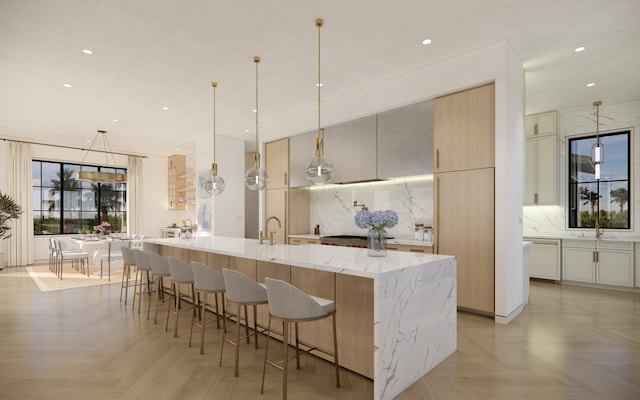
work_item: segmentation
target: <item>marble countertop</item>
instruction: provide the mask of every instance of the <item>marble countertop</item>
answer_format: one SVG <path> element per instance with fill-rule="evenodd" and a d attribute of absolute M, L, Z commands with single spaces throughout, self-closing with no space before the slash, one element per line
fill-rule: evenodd
<path fill-rule="evenodd" d="M 391 239 L 388 239 L 388 243 L 395 244 L 405 245 L 418 246 L 432 247 L 433 245 L 432 241 L 423 241 L 415 240 L 407 238 L 395 238 Z M 322 237 L 331 236 L 333 235 L 325 235 L 303 234 L 292 234 L 288 236 L 291 238 L 312 239 L 320 240 Z"/>
<path fill-rule="evenodd" d="M 309 244 L 302 245 L 268 244 L 259 244 L 258 240 L 250 239 L 212 236 L 213 237 L 198 237 L 190 239 L 174 238 L 152 239 L 145 239 L 143 243 L 148 243 L 215 253 L 232 256 L 326 271 L 370 278 L 375 278 L 387 273 L 427 264 L 454 256 L 405 252 L 389 251 L 386 257 L 368 257 L 367 249 Z"/>
<path fill-rule="evenodd" d="M 619 237 L 609 236 L 605 236 L 597 238 L 594 236 L 581 236 L 559 235 L 555 235 L 553 236 L 524 236 L 524 240 L 537 240 L 535 239 L 544 240 L 581 240 L 592 241 L 597 240 L 601 241 L 624 242 L 640 242 L 640 237 L 629 236 Z"/>

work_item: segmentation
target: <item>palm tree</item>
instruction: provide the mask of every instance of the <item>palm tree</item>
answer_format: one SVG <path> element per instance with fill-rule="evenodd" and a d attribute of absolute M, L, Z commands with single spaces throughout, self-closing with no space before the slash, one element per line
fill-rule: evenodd
<path fill-rule="evenodd" d="M 60 172 L 57 172 L 58 179 L 53 179 L 51 180 L 53 187 L 49 189 L 48 193 L 49 195 L 49 199 L 54 199 L 57 194 L 63 190 L 71 190 L 79 188 L 79 182 L 75 178 L 75 171 L 69 168 L 64 168 L 61 176 Z M 49 200 L 48 205 L 48 211 L 51 211 L 55 206 L 55 200 Z"/>
<path fill-rule="evenodd" d="M 629 196 L 628 190 L 625 188 L 617 188 L 619 189 L 611 190 L 610 194 L 612 198 L 611 203 L 615 202 L 618 203 L 619 207 L 619 212 L 622 213 L 623 211 L 624 205 L 628 202 Z"/>
<path fill-rule="evenodd" d="M 585 200 L 582 205 L 590 205 L 589 215 L 593 215 L 594 213 L 595 206 L 598 202 L 601 196 L 596 192 L 590 190 L 586 187 L 581 187 L 580 190 L 581 190 L 580 195 L 581 200 Z"/>

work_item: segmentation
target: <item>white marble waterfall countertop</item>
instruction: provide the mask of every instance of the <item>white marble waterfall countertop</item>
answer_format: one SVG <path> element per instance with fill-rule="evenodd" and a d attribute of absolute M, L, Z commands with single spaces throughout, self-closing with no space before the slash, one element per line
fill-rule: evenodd
<path fill-rule="evenodd" d="M 211 236 L 188 239 L 177 238 L 145 239 L 144 242 L 175 247 L 215 253 L 232 256 L 290 265 L 363 277 L 374 278 L 386 273 L 424 265 L 454 257 L 443 255 L 389 251 L 386 257 L 368 257 L 367 249 L 309 244 L 305 245 L 267 244 L 259 244 L 258 240 L 239 238 Z"/>

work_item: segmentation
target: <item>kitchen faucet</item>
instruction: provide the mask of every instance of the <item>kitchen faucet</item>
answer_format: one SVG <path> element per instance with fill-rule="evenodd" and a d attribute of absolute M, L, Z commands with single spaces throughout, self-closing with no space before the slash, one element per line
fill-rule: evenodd
<path fill-rule="evenodd" d="M 269 244 L 271 245 L 275 244 L 274 235 L 274 231 L 269 232 L 269 236 L 268 238 L 264 236 L 263 237 L 262 231 L 259 231 L 259 243 L 262 244 L 264 240 L 269 240 Z M 266 221 L 265 225 L 265 229 L 268 233 L 268 227 L 270 220 L 274 220 L 278 223 L 278 227 L 282 229 L 281 221 L 275 216 L 270 216 Z"/>

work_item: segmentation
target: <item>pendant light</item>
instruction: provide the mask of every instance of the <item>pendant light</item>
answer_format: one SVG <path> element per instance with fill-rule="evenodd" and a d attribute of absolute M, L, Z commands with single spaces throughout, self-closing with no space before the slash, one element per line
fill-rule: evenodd
<path fill-rule="evenodd" d="M 256 127 L 255 129 L 256 135 L 255 139 L 256 143 L 256 150 L 254 154 L 254 166 L 246 171 L 245 176 L 245 185 L 251 190 L 256 190 L 263 191 L 269 178 L 265 169 L 261 167 L 259 148 L 258 118 L 258 65 L 260 61 L 260 56 L 254 56 L 254 62 L 256 66 L 256 102 L 255 111 Z"/>
<path fill-rule="evenodd" d="M 127 175 L 122 173 L 101 171 L 78 171 L 76 174 L 76 180 L 85 182 L 102 183 L 127 183 Z M 116 169 L 115 157 L 112 152 L 106 135 L 108 131 L 102 130 L 98 130 L 96 135 L 89 149 L 83 158 L 81 164 L 83 164 L 90 150 L 91 151 L 101 151 L 99 150 L 93 150 L 93 145 L 101 135 L 103 144 L 106 161 L 105 167 L 106 166 Z M 114 165 L 110 165 L 109 160 L 109 156 L 110 154 Z"/>
<path fill-rule="evenodd" d="M 313 183 L 317 185 L 328 183 L 333 178 L 334 169 L 330 160 L 324 156 L 323 136 L 323 131 L 321 127 L 320 111 L 321 107 L 321 86 L 322 86 L 320 78 L 320 29 L 323 25 L 323 18 L 316 18 L 315 23 L 318 29 L 318 79 L 317 84 L 318 98 L 318 125 L 315 151 L 315 155 L 307 164 L 305 170 L 305 176 Z"/>
<path fill-rule="evenodd" d="M 595 172 L 595 179 L 598 180 L 600 179 L 600 167 L 603 162 L 604 164 L 604 145 L 600 142 L 599 133 L 599 106 L 602 105 L 602 101 L 595 101 L 592 105 L 596 107 L 596 142 L 592 147 L 592 162 L 594 166 Z"/>
<path fill-rule="evenodd" d="M 211 169 L 211 173 L 210 190 L 212 194 L 219 195 L 224 191 L 225 187 L 225 182 L 218 174 L 216 159 L 216 94 L 217 82 L 212 82 L 211 85 L 213 88 L 213 130 L 213 161 Z"/>

